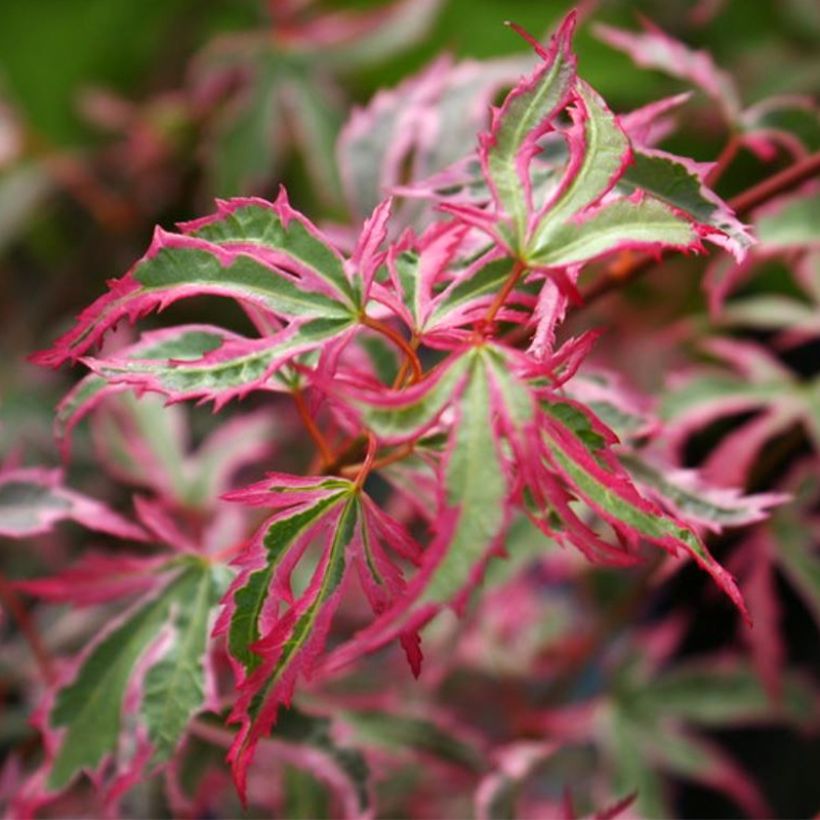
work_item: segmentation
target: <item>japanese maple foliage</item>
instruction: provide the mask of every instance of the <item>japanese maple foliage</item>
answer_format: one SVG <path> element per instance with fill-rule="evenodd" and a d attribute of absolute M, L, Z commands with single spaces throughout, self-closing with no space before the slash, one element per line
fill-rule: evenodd
<path fill-rule="evenodd" d="M 484 118 L 473 144 L 429 149 L 462 94 L 484 105 L 509 78 L 510 65 L 471 70 L 443 62 L 355 114 L 339 140 L 340 180 L 353 210 L 373 206 L 357 233 L 324 230 L 292 206 L 283 187 L 274 202 L 248 196 L 218 202 L 215 214 L 157 230 L 147 252 L 34 361 L 51 367 L 80 362 L 89 370 L 57 408 L 56 434 L 65 458 L 79 422 L 90 416 L 101 466 L 135 493 L 133 521 L 63 486 L 57 474 L 12 467 L 0 472 L 0 532 L 19 537 L 43 532 L 64 518 L 153 549 L 88 553 L 56 576 L 19 583 L 20 592 L 81 607 L 118 602 L 119 613 L 83 652 L 60 668 L 36 715 L 47 755 L 17 796 L 17 811 L 33 811 L 88 773 L 111 808 L 132 785 L 163 770 L 174 811 L 194 812 L 204 793 L 181 786 L 186 757 L 211 747 L 226 755 L 242 802 L 269 801 L 258 779 L 259 767 L 282 761 L 314 773 L 348 817 L 376 812 L 356 733 L 378 746 L 398 731 L 472 783 L 479 817 L 496 816 L 533 773 L 603 731 L 603 757 L 619 771 L 620 793 L 596 783 L 591 793 L 602 816 L 661 806 L 655 772 L 618 758 L 620 744 L 680 775 L 684 756 L 704 758 L 688 775 L 727 790 L 748 812 L 765 812 L 765 799 L 728 758 L 675 724 L 665 747 L 628 708 L 629 693 L 646 687 L 649 713 L 663 714 L 665 694 L 678 680 L 657 672 L 680 638 L 674 623 L 647 629 L 648 657 L 618 656 L 619 706 L 595 703 L 575 723 L 531 702 L 518 717 L 529 730 L 551 731 L 550 742 L 508 742 L 475 759 L 481 743 L 457 718 L 419 706 L 410 729 L 399 697 L 363 695 L 365 710 L 344 687 L 384 645 L 398 642 L 414 676 L 422 693 L 481 663 L 469 647 L 477 629 L 504 630 L 505 606 L 522 631 L 549 616 L 535 583 L 515 570 L 539 555 L 548 587 L 577 562 L 603 574 L 695 562 L 748 621 L 770 596 L 771 535 L 748 536 L 751 548 L 766 556 L 764 570 L 738 564 L 747 596 L 708 549 L 707 534 L 758 522 L 790 497 L 783 492 L 742 493 L 752 463 L 772 435 L 800 423 L 816 441 L 816 412 L 792 375 L 748 342 L 713 339 L 705 349 L 741 375 L 691 373 L 655 416 L 652 404 L 611 372 L 591 366 L 597 332 L 564 333 L 563 322 L 582 301 L 581 276 L 637 254 L 699 254 L 714 245 L 735 284 L 745 272 L 754 234 L 708 186 L 712 167 L 656 148 L 657 131 L 682 97 L 618 117 L 579 74 L 572 41 L 577 15 L 570 12 L 545 46 L 519 30 L 535 51 L 535 65 Z M 653 64 L 670 66 L 720 100 L 733 123 L 742 116 L 728 80 L 705 56 L 688 55 L 657 32 L 630 36 L 606 28 L 601 35 L 640 60 L 656 39 L 666 45 Z M 114 328 L 203 295 L 232 300 L 248 317 L 244 332 L 216 324 L 177 324 L 109 344 Z M 682 447 L 697 426 L 748 409 L 761 414 L 716 446 L 701 472 L 682 469 Z M 182 403 L 193 399 L 226 416 L 196 448 L 187 443 Z M 754 690 L 742 704 L 754 715 L 759 690 L 744 664 L 729 660 L 720 675 Z M 758 669 L 780 656 L 764 603 L 764 637 L 753 653 Z M 467 618 L 451 659 L 441 638 L 447 608 Z M 769 673 L 767 691 L 804 697 L 800 682 Z M 270 409 L 231 413 L 231 402 L 254 394 Z M 407 182 L 398 171 L 415 139 L 417 177 Z M 558 803 L 541 795 L 526 810 L 556 812 Z M 361 163 L 363 145 L 375 153 L 370 179 Z M 219 762 L 204 757 L 200 767 L 218 778 Z M 330 36 L 320 25 L 293 38 Z M 715 312 L 735 285 L 722 284 Z M 511 646 L 510 664 L 529 649 Z M 560 810 L 575 816 L 571 794 Z M 700 388 L 720 378 L 720 391 Z"/>

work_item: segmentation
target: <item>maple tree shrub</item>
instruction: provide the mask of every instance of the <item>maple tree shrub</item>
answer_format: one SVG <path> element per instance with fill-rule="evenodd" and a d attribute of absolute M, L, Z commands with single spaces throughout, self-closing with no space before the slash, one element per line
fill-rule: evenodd
<path fill-rule="evenodd" d="M 719 790 L 749 815 L 768 813 L 765 794 L 703 730 L 767 720 L 808 727 L 813 695 L 804 677 L 785 670 L 773 586 L 778 571 L 816 613 L 818 565 L 801 523 L 817 503 L 816 459 L 818 387 L 799 378 L 762 343 L 723 331 L 701 342 L 713 365 L 684 372 L 654 400 L 638 391 L 629 363 L 604 368 L 596 358 L 599 330 L 573 330 L 573 316 L 662 259 L 709 252 L 706 287 L 715 327 L 765 328 L 782 350 L 816 338 L 820 279 L 817 246 L 817 155 L 770 115 L 789 106 L 808 116 L 807 101 L 790 99 L 744 110 L 730 80 L 710 61 L 651 27 L 638 34 L 600 27 L 599 36 L 638 61 L 689 81 L 717 102 L 731 137 L 719 164 L 696 162 L 659 148 L 687 94 L 617 116 L 577 72 L 571 12 L 545 46 L 514 26 L 535 52 L 529 61 L 437 62 L 352 114 L 337 143 L 340 181 L 353 227 L 322 229 L 292 206 L 283 187 L 274 202 L 250 196 L 219 201 L 214 214 L 156 232 L 147 252 L 34 361 L 49 368 L 79 362 L 88 370 L 57 407 L 56 435 L 66 461 L 75 425 L 90 416 L 101 470 L 133 494 L 133 516 L 67 487 L 59 471 L 9 465 L 0 475 L 0 533 L 30 538 L 69 518 L 112 541 L 50 577 L 19 581 L 14 592 L 80 608 L 100 607 L 99 631 L 73 656 L 54 662 L 20 612 L 47 684 L 34 720 L 42 735 L 43 761 L 19 773 L 13 811 L 28 815 L 50 805 L 117 807 L 146 784 L 163 783 L 165 807 L 179 816 L 231 816 L 242 805 L 305 815 L 482 816 L 663 815 L 670 810 L 662 772 Z M 690 615 L 674 610 L 641 617 L 649 593 L 683 573 L 687 563 L 699 567 L 738 612 L 750 651 L 673 663 Z M 247 318 L 245 332 L 214 324 L 169 324 L 129 337 L 112 330 L 199 295 L 234 300 Z M 765 157 L 788 153 L 789 166 L 727 204 L 710 189 L 741 147 Z M 769 441 L 797 427 L 804 450 L 777 488 L 746 482 Z M 798 288 L 792 296 L 731 299 L 733 292 L 774 258 L 791 267 Z M 710 552 L 712 534 L 738 528 L 729 572 Z M 212 405 L 216 419 L 206 435 L 190 426 L 184 402 Z M 686 444 L 700 432 L 710 443 L 700 470 L 684 469 Z M 746 413 L 723 438 L 706 428 Z"/>

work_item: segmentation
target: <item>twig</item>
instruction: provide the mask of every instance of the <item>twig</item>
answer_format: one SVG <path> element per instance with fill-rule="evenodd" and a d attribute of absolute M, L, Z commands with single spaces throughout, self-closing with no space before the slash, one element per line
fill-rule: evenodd
<path fill-rule="evenodd" d="M 330 465 L 334 460 L 334 455 L 327 442 L 316 424 L 309 411 L 302 392 L 298 387 L 291 392 L 297 409 L 307 431 L 316 445 L 321 456 L 324 466 Z"/>
<path fill-rule="evenodd" d="M 820 152 L 816 152 L 782 171 L 766 179 L 733 198 L 729 200 L 729 204 L 738 215 L 743 215 L 780 194 L 790 190 L 820 174 Z"/>

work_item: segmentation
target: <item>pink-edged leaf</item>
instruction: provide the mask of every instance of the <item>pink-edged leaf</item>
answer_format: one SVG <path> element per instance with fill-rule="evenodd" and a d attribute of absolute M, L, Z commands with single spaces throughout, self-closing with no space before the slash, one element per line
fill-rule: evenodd
<path fill-rule="evenodd" d="M 390 218 L 392 202 L 388 199 L 376 206 L 371 216 L 365 221 L 349 264 L 351 275 L 360 285 L 362 293 L 360 298 L 361 304 L 366 304 L 374 278 L 380 266 L 384 260 L 385 255 L 381 248 L 387 237 L 388 222 Z"/>
<path fill-rule="evenodd" d="M 159 592 L 150 595 L 125 614 L 89 646 L 72 679 L 60 686 L 44 720 L 48 752 L 48 790 L 55 791 L 65 788 L 81 770 L 96 772 L 108 757 L 117 754 L 120 747 L 127 693 L 132 677 L 138 669 L 145 675 L 144 690 L 141 695 L 141 715 L 156 763 L 166 759 L 173 751 L 189 719 L 204 703 L 204 671 L 201 658 L 206 645 L 209 614 L 222 584 L 205 564 L 196 562 L 183 567 Z M 140 662 L 152 646 L 156 649 L 145 664 Z M 170 627 L 170 639 L 156 643 Z"/>
<path fill-rule="evenodd" d="M 634 152 L 633 160 L 618 184 L 627 191 L 644 190 L 690 217 L 705 237 L 729 251 L 740 263 L 755 241 L 748 228 L 737 219 L 727 204 L 706 186 L 704 180 L 710 166 L 703 167 L 691 161 L 657 149 L 642 148 Z"/>
<path fill-rule="evenodd" d="M 281 389 L 280 385 L 271 387 L 271 380 L 281 368 L 297 356 L 335 342 L 343 344 L 356 324 L 357 318 L 350 316 L 293 321 L 284 330 L 263 339 L 230 339 L 218 348 L 193 361 L 166 361 L 84 357 L 83 362 L 106 381 L 131 386 L 134 390 L 159 392 L 175 401 L 194 398 L 213 402 L 217 409 L 235 398 L 241 398 L 255 390 Z"/>
<path fill-rule="evenodd" d="M 430 312 L 430 302 L 433 297 L 435 284 L 445 279 L 448 267 L 457 253 L 464 237 L 464 228 L 454 223 L 440 223 L 432 225 L 421 237 L 415 237 L 411 231 L 406 232 L 399 241 L 389 248 L 386 261 L 393 289 L 379 289 L 373 296 L 388 305 L 418 336 Z"/>
<path fill-rule="evenodd" d="M 53 576 L 16 582 L 15 586 L 28 594 L 53 602 L 71 604 L 76 607 L 89 606 L 112 601 L 149 590 L 157 584 L 163 568 L 167 568 L 168 555 L 143 556 L 128 554 L 111 554 L 99 552 L 87 552 L 69 568 Z"/>
<path fill-rule="evenodd" d="M 51 531 L 56 522 L 72 520 L 92 530 L 103 532 L 122 538 L 140 541 L 148 540 L 144 530 L 108 508 L 102 503 L 64 487 L 61 471 L 36 468 L 19 468 L 0 471 L 0 534 L 10 537 L 23 538 Z"/>
<path fill-rule="evenodd" d="M 625 443 L 657 433 L 659 422 L 654 413 L 651 400 L 630 386 L 621 374 L 607 370 L 584 367 L 580 372 L 574 374 L 564 387 L 566 394 L 590 409 L 617 437 L 619 441 Z"/>
<path fill-rule="evenodd" d="M 220 347 L 228 339 L 235 341 L 242 337 L 219 328 L 205 325 L 184 325 L 143 334 L 138 342 L 118 351 L 115 357 L 119 359 L 132 359 L 166 361 L 170 359 L 178 361 L 199 359 L 205 354 Z M 75 425 L 109 396 L 128 389 L 127 385 L 110 383 L 95 374 L 90 374 L 80 381 L 61 401 L 57 408 L 54 426 L 55 437 L 66 460 L 70 453 L 70 436 Z"/>
<path fill-rule="evenodd" d="M 688 92 L 661 99 L 619 116 L 620 124 L 629 137 L 634 148 L 639 149 L 651 148 L 663 140 L 674 128 L 671 113 L 687 102 L 692 94 Z"/>
<path fill-rule="evenodd" d="M 373 404 L 358 404 L 364 422 L 378 435 L 399 440 L 420 435 L 451 405 L 448 441 L 442 464 L 442 484 L 436 537 L 425 551 L 419 571 L 409 583 L 405 594 L 388 610 L 346 644 L 333 652 L 322 666 L 324 672 L 331 671 L 409 631 L 417 629 L 447 605 L 462 609 L 468 593 L 479 582 L 488 559 L 499 551 L 509 515 L 505 503 L 512 490 L 510 468 L 501 447 L 504 436 L 519 450 L 534 415 L 533 399 L 527 388 L 504 372 L 503 358 L 493 346 L 468 348 L 430 381 L 391 396 L 373 397 Z"/>
<path fill-rule="evenodd" d="M 248 768 L 259 740 L 267 735 L 276 720 L 279 707 L 290 703 L 297 680 L 301 676 L 310 675 L 327 637 L 333 615 L 339 603 L 346 566 L 346 552 L 354 536 L 359 514 L 359 506 L 356 495 L 347 490 L 340 493 L 340 497 L 320 522 L 328 533 L 322 554 L 304 592 L 282 614 L 268 613 L 270 627 L 248 648 L 259 656 L 260 660 L 242 681 L 229 720 L 241 724 L 228 756 L 238 791 L 244 800 Z M 293 563 L 295 558 L 286 555 L 284 563 Z"/>
<path fill-rule="evenodd" d="M 354 214 L 361 217 L 371 212 L 401 181 L 401 163 L 413 146 L 424 126 L 424 118 L 430 114 L 430 105 L 440 91 L 449 66 L 449 61 L 443 59 L 434 63 L 419 75 L 406 80 L 394 90 L 378 92 L 365 109 L 355 109 L 341 133 L 337 145 L 337 155 L 348 204 Z"/>
<path fill-rule="evenodd" d="M 335 479 L 305 481 L 293 484 L 293 477 L 274 475 L 265 481 L 245 490 L 228 495 L 228 499 L 248 504 L 267 506 L 280 509 L 256 535 L 250 546 L 250 553 L 241 557 L 240 571 L 228 591 L 227 606 L 220 619 L 218 630 L 227 630 L 229 651 L 248 674 L 260 665 L 261 657 L 252 647 L 274 626 L 279 613 L 279 599 L 271 592 L 284 592 L 292 568 L 329 516 L 337 515 L 349 494 L 349 484 Z"/>
<path fill-rule="evenodd" d="M 203 294 L 219 295 L 269 311 L 283 319 L 352 321 L 355 317 L 351 287 L 344 272 L 343 261 L 310 224 L 290 208 L 283 193 L 273 206 L 260 200 L 238 200 L 222 204 L 217 214 L 184 226 L 185 234 L 172 234 L 158 228 L 147 254 L 121 279 L 112 281 L 108 292 L 80 314 L 77 325 L 57 341 L 51 349 L 33 357 L 38 364 L 54 366 L 79 358 L 123 318 L 132 321 L 154 310 L 161 309 L 181 299 Z"/>
<path fill-rule="evenodd" d="M 743 526 L 764 520 L 769 517 L 771 508 L 787 502 L 791 496 L 779 493 L 768 493 L 744 496 L 740 490 L 710 485 L 697 471 L 676 469 L 643 457 L 638 453 L 626 453 L 619 459 L 639 486 L 653 499 L 691 525 L 704 527 L 714 532 L 720 532 L 727 527 Z"/>
<path fill-rule="evenodd" d="M 240 571 L 229 590 L 217 631 L 227 631 L 229 650 L 240 671 L 240 696 L 231 717 L 242 724 L 231 754 L 237 785 L 242 793 L 256 743 L 275 722 L 279 705 L 288 704 L 298 677 L 309 677 L 323 646 L 349 567 L 354 568 L 374 613 L 381 614 L 405 591 L 401 570 L 389 558 L 385 547 L 412 563 L 420 561 L 420 549 L 400 525 L 382 512 L 350 482 L 338 479 L 305 479 L 278 474 L 248 489 L 231 494 L 230 499 L 274 508 L 277 512 L 261 528 L 239 561 Z M 296 597 L 291 590 L 290 575 L 313 542 L 322 543 L 321 556 L 305 591 Z M 400 636 L 413 670 L 418 671 L 421 660 L 417 637 L 407 630 Z"/>
<path fill-rule="evenodd" d="M 566 481 L 570 488 L 606 521 L 626 544 L 635 544 L 642 539 L 652 542 L 675 555 L 683 551 L 707 571 L 743 614 L 748 617 L 741 595 L 731 575 L 715 561 L 696 532 L 682 521 L 665 512 L 654 503 L 640 494 L 628 473 L 611 457 L 604 462 L 589 449 L 590 440 L 587 432 L 585 442 L 579 437 L 578 416 L 573 417 L 574 431 L 565 421 L 552 413 L 545 417 L 542 429 L 544 445 L 544 459 Z M 550 489 L 548 485 L 545 489 L 546 496 L 550 501 Z"/>
<path fill-rule="evenodd" d="M 612 189 L 632 159 L 632 150 L 627 136 L 601 97 L 587 84 L 578 78 L 575 83 L 574 106 L 569 109 L 573 124 L 563 133 L 568 145 L 569 156 L 561 177 L 556 186 L 533 219 L 530 249 L 546 245 L 552 230 L 569 222 L 571 218 L 600 203 L 605 194 Z"/>
<path fill-rule="evenodd" d="M 319 289 L 332 298 L 350 304 L 353 298 L 351 283 L 345 272 L 343 260 L 331 243 L 314 224 L 289 204 L 286 190 L 282 187 L 274 203 L 258 198 L 237 198 L 225 201 L 217 201 L 218 209 L 214 215 L 180 224 L 179 228 L 184 234 L 204 239 L 228 250 L 247 253 L 262 261 L 283 269 L 302 278 L 307 289 Z M 272 308 L 274 314 L 278 312 L 275 304 Z"/>
<path fill-rule="evenodd" d="M 701 241 L 696 229 L 675 210 L 658 200 L 638 192 L 631 197 L 619 199 L 588 212 L 581 222 L 568 222 L 541 233 L 538 246 L 529 260 L 534 269 L 545 269 L 575 265 L 594 260 L 618 250 L 633 249 L 644 250 L 657 253 L 665 248 L 689 251 L 701 251 Z"/>
<path fill-rule="evenodd" d="M 716 65 L 708 53 L 694 50 L 668 35 L 649 21 L 643 19 L 644 32 L 634 33 L 601 24 L 595 25 L 594 30 L 597 37 L 609 45 L 626 53 L 640 67 L 658 69 L 670 75 L 694 84 L 719 105 L 728 123 L 735 124 L 740 116 L 740 102 L 738 93 L 730 76 Z"/>
<path fill-rule="evenodd" d="M 512 218 L 518 238 L 522 239 L 528 228 L 528 202 L 531 192 L 529 172 L 530 161 L 537 148 L 537 139 L 552 126 L 552 120 L 568 101 L 575 81 L 576 59 L 571 49 L 571 40 L 576 22 L 576 14 L 572 11 L 562 22 L 546 51 L 541 51 L 542 61 L 531 75 L 524 78 L 507 96 L 500 109 L 493 112 L 493 119 L 489 132 L 481 135 L 479 156 L 499 212 L 505 213 Z"/>
<path fill-rule="evenodd" d="M 382 302 L 402 318 L 412 329 L 416 337 L 426 345 L 448 348 L 461 346 L 469 337 L 476 322 L 480 322 L 513 269 L 513 261 L 502 251 L 471 252 L 471 247 L 463 225 L 454 222 L 435 225 L 419 239 L 407 233 L 388 255 L 388 267 L 394 292 L 381 287 L 373 297 Z M 496 315 L 499 320 L 519 321 L 530 312 L 535 302 L 532 285 L 527 283 L 515 289 Z M 472 257 L 469 261 L 458 258 L 465 253 Z"/>
<path fill-rule="evenodd" d="M 667 420 L 666 437 L 669 450 L 678 451 L 689 436 L 717 420 L 741 413 L 756 411 L 757 415 L 734 429 L 713 449 L 704 465 L 704 471 L 710 479 L 727 486 L 741 486 L 746 482 L 749 470 L 767 442 L 800 423 L 814 443 L 820 444 L 820 423 L 817 409 L 820 390 L 817 379 L 802 383 L 783 365 L 763 348 L 752 343 L 716 337 L 706 345 L 709 351 L 731 365 L 735 372 L 714 372 L 698 376 L 693 374 L 664 396 L 662 415 Z"/>
<path fill-rule="evenodd" d="M 337 155 L 348 203 L 354 215 L 363 216 L 371 212 L 378 202 L 391 192 L 414 195 L 420 180 L 430 180 L 470 152 L 475 142 L 475 134 L 487 125 L 489 105 L 499 90 L 514 83 L 529 66 L 529 60 L 510 58 L 478 62 L 466 61 L 453 65 L 449 58 L 441 58 L 394 89 L 378 92 L 364 109 L 355 109 L 340 135 L 337 145 Z M 413 202 L 401 208 L 402 222 L 415 221 L 418 209 Z M 407 164 L 411 164 L 408 189 Z"/>

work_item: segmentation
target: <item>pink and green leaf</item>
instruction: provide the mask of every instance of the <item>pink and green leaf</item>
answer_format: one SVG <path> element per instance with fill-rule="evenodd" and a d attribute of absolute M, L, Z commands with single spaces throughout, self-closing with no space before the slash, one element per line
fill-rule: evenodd
<path fill-rule="evenodd" d="M 771 508 L 788 501 L 790 497 L 779 493 L 768 493 L 744 496 L 739 490 L 708 485 L 695 470 L 676 470 L 669 467 L 661 467 L 637 453 L 625 453 L 620 456 L 621 462 L 638 485 L 657 502 L 691 525 L 702 526 L 717 533 L 728 527 L 744 526 L 764 520 L 769 517 Z"/>
<path fill-rule="evenodd" d="M 278 371 L 295 357 L 336 341 L 344 341 L 358 322 L 354 316 L 294 320 L 287 328 L 271 336 L 258 339 L 230 338 L 221 346 L 192 361 L 180 360 L 157 361 L 153 360 L 84 357 L 83 361 L 99 376 L 112 383 L 130 385 L 133 389 L 159 392 L 175 401 L 195 398 L 214 402 L 218 408 L 234 397 L 241 397 L 254 390 L 282 389 L 270 383 Z"/>
<path fill-rule="evenodd" d="M 490 131 L 480 137 L 480 156 L 485 175 L 491 187 L 498 210 L 512 217 L 518 238 L 522 240 L 527 229 L 528 200 L 530 195 L 529 164 L 533 151 L 537 150 L 536 141 L 551 125 L 552 119 L 566 104 L 572 91 L 576 75 L 576 59 L 571 49 L 571 40 L 576 21 L 576 13 L 569 13 L 554 36 L 547 51 L 540 54 L 543 60 L 532 74 L 524 79 L 509 93 L 500 109 L 493 112 L 493 120 Z"/>
<path fill-rule="evenodd" d="M 558 185 L 534 218 L 528 247 L 531 251 L 553 244 L 551 237 L 554 230 L 569 223 L 572 218 L 600 202 L 603 196 L 612 189 L 632 159 L 632 150 L 627 136 L 600 96 L 580 78 L 575 84 L 575 107 L 570 109 L 574 124 L 566 132 L 569 149 L 569 157 Z"/>
<path fill-rule="evenodd" d="M 142 697 L 143 715 L 156 762 L 166 759 L 174 750 L 189 720 L 204 703 L 202 655 L 205 649 L 210 608 L 215 603 L 216 583 L 210 569 L 205 564 L 197 563 L 182 569 L 161 591 L 133 609 L 92 645 L 71 682 L 59 689 L 46 721 L 53 746 L 48 766 L 48 789 L 57 790 L 66 787 L 81 770 L 96 771 L 109 756 L 117 754 L 123 729 L 126 693 L 139 662 L 170 624 L 175 632 L 168 655 L 146 669 L 147 687 Z"/>
<path fill-rule="evenodd" d="M 656 505 L 640 495 L 628 474 L 614 466 L 611 461 L 604 466 L 565 425 L 553 418 L 544 427 L 546 451 L 545 456 L 569 484 L 573 490 L 627 540 L 644 539 L 660 546 L 673 554 L 683 551 L 708 572 L 745 616 L 746 612 L 740 592 L 730 574 L 717 563 L 695 531 L 684 523 L 665 513 Z"/>
<path fill-rule="evenodd" d="M 114 358 L 165 361 L 170 360 L 179 361 L 200 359 L 203 355 L 218 348 L 228 340 L 237 340 L 242 337 L 219 328 L 205 325 L 183 325 L 143 334 L 139 341 L 116 353 Z M 80 381 L 61 401 L 56 410 L 54 426 L 55 437 L 65 459 L 69 454 L 71 432 L 78 422 L 109 396 L 127 389 L 127 385 L 109 382 L 102 377 L 92 373 Z"/>
<path fill-rule="evenodd" d="M 341 260 L 332 249 L 317 237 L 281 198 L 273 206 L 225 204 L 220 213 L 187 226 L 188 235 L 170 234 L 158 228 L 148 253 L 122 279 L 111 281 L 109 292 L 101 297 L 80 315 L 76 326 L 57 341 L 52 349 L 37 354 L 35 362 L 56 367 L 69 359 L 75 360 L 88 350 L 123 318 L 131 321 L 182 299 L 203 294 L 218 295 L 267 310 L 283 319 L 352 321 L 357 317 L 351 298 L 341 291 L 345 284 L 350 291 Z"/>
<path fill-rule="evenodd" d="M 642 190 L 667 203 L 686 215 L 697 224 L 714 230 L 704 232 L 707 238 L 723 246 L 740 262 L 754 241 L 747 227 L 741 224 L 723 201 L 704 185 L 702 174 L 695 163 L 660 150 L 643 148 L 634 152 L 633 161 L 626 170 L 618 185 L 628 191 Z"/>
<path fill-rule="evenodd" d="M 61 471 L 35 468 L 19 468 L 0 471 L 0 534 L 14 538 L 24 538 L 48 532 L 60 521 L 72 520 L 92 530 L 103 532 L 122 538 L 143 541 L 147 539 L 144 530 L 112 510 L 103 503 L 64 487 Z"/>

